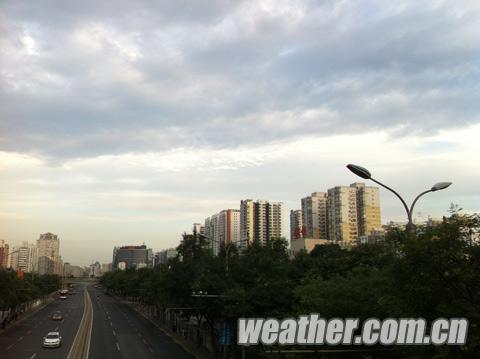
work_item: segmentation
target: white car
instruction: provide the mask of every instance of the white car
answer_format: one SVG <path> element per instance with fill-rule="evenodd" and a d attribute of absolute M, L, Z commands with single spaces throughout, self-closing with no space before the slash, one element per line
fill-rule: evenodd
<path fill-rule="evenodd" d="M 49 332 L 43 339 L 43 347 L 60 347 L 61 343 L 61 337 L 59 332 Z"/>

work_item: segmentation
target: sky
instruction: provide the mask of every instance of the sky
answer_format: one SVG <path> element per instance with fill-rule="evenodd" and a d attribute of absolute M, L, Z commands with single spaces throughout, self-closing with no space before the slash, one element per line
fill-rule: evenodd
<path fill-rule="evenodd" d="M 221 209 L 238 208 L 241 199 L 266 199 L 285 203 L 285 231 L 288 238 L 288 210 L 300 208 L 300 199 L 312 193 L 359 180 L 344 167 L 351 162 L 368 168 L 375 177 L 396 189 L 410 202 L 417 194 L 440 181 L 454 182 L 449 189 L 427 195 L 418 202 L 414 215 L 419 220 L 446 215 L 452 202 L 470 213 L 480 211 L 479 181 L 480 127 L 480 1 L 372 1 L 368 0 L 322 1 L 237 1 L 205 0 L 185 1 L 60 1 L 46 0 L 32 2 L 2 1 L 0 5 L 0 238 L 14 245 L 25 241 L 34 242 L 41 233 L 52 232 L 60 236 L 63 261 L 84 265 L 93 261 L 110 262 L 114 245 L 146 244 L 156 250 L 177 246 L 182 233 Z M 381 190 L 382 222 L 406 220 L 402 205 L 391 193 Z"/>

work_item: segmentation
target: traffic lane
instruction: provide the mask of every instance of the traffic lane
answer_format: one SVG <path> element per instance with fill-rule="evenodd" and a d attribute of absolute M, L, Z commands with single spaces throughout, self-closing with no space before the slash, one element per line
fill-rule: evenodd
<path fill-rule="evenodd" d="M 117 351 L 115 357 L 124 358 L 133 358 L 137 359 L 150 358 L 158 358 L 154 354 L 152 348 L 147 346 L 126 321 L 122 314 L 116 306 L 116 302 L 111 297 L 104 295 L 100 290 L 94 289 L 94 300 L 104 313 L 102 319 L 110 328 L 109 338 L 114 338 L 113 342 L 109 341 L 109 351 Z M 101 358 L 101 352 L 97 352 L 99 347 L 98 341 L 103 339 L 94 334 L 92 341 L 96 343 L 91 346 L 90 355 L 94 358 Z M 95 347 L 94 351 L 91 350 Z"/>
<path fill-rule="evenodd" d="M 65 300 L 61 300 L 57 299 L 28 318 L 4 332 L 0 337 L 0 347 L 4 349 L 0 354 L 0 358 L 66 358 L 81 320 L 83 313 L 83 295 L 80 289 L 77 294 L 69 297 Z M 56 330 L 60 332 L 62 339 L 62 344 L 60 348 L 52 348 L 46 349 L 42 347 L 43 338 L 48 332 Z M 53 321 L 51 318 L 52 313 L 58 310 L 62 311 L 63 321 Z"/>
<path fill-rule="evenodd" d="M 100 290 L 97 290 L 98 299 L 106 309 L 105 310 L 112 319 L 112 323 L 116 331 L 116 336 L 122 356 L 122 358 L 133 358 L 138 355 L 136 350 L 141 350 L 143 356 L 139 358 L 171 358 L 190 359 L 194 357 L 186 351 L 170 337 L 156 327 L 153 323 L 146 319 L 128 305 L 102 293 Z"/>
<path fill-rule="evenodd" d="M 122 358 L 121 354 L 117 347 L 116 333 L 111 322 L 111 318 L 104 305 L 103 301 L 99 298 L 97 298 L 98 292 L 92 287 L 88 288 L 91 297 L 93 312 L 93 323 L 90 346 L 89 359 Z"/>
<path fill-rule="evenodd" d="M 10 358 L 66 358 L 81 320 L 83 313 L 83 296 L 81 292 L 64 300 L 57 300 L 46 307 L 42 311 L 41 315 L 29 318 L 28 322 L 21 323 L 20 329 L 20 333 L 13 333 L 10 337 L 13 341 L 17 340 L 17 343 L 10 343 L 7 347 L 6 355 Z M 62 344 L 60 348 L 52 348 L 46 349 L 42 347 L 43 338 L 49 331 L 59 331 L 62 337 Z M 59 309 L 64 317 L 62 321 L 53 321 L 51 318 L 52 313 Z M 22 329 L 27 331 L 22 335 Z"/>
<path fill-rule="evenodd" d="M 118 303 L 119 307 L 123 312 L 127 321 L 134 329 L 138 329 L 143 338 L 151 345 L 157 357 L 164 358 L 192 359 L 194 357 L 187 352 L 169 336 L 166 333 L 162 331 L 150 321 L 141 315 L 131 307 L 129 305 L 122 303 Z"/>

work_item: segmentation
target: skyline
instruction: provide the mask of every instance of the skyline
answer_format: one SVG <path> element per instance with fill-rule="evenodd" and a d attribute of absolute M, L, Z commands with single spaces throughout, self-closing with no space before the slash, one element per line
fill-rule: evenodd
<path fill-rule="evenodd" d="M 360 181 L 344 167 L 350 162 L 367 167 L 377 179 L 399 191 L 408 202 L 440 180 L 454 182 L 450 189 L 426 196 L 416 205 L 415 217 L 441 217 L 453 202 L 469 213 L 480 212 L 480 196 L 473 183 L 480 181 L 480 168 L 474 164 L 480 151 L 480 87 L 480 44 L 476 36 L 480 31 L 480 4 L 464 1 L 395 2 L 227 1 L 194 1 L 188 6 L 169 2 L 87 1 L 69 4 L 51 1 L 40 4 L 5 1 L 0 6 L 0 237 L 13 245 L 26 241 L 33 243 L 41 233 L 50 232 L 60 235 L 63 261 L 78 264 L 110 261 L 114 245 L 147 243 L 153 249 L 176 247 L 182 232 L 214 213 L 229 208 L 239 208 L 240 200 L 250 198 L 284 202 L 286 219 L 290 210 L 300 208 L 300 199 L 316 191 Z M 405 221 L 405 213 L 397 198 L 381 188 L 382 221 Z M 284 233 L 290 233 L 285 220 Z"/>
<path fill-rule="evenodd" d="M 283 211 L 283 218 L 282 225 L 285 239 L 290 243 L 292 238 L 289 236 L 290 222 L 289 214 L 290 210 L 286 210 L 284 207 Z M 187 232 L 187 233 L 191 232 L 192 225 L 197 224 L 192 222 L 190 225 L 190 230 L 186 229 L 179 234 L 177 242 L 172 246 L 157 248 L 149 244 L 147 246 L 153 249 L 155 253 L 172 248 L 176 248 L 180 241 L 181 233 Z M 118 243 L 112 248 L 112 252 L 115 253 L 115 248 L 123 246 L 140 245 L 140 242 L 136 243 L 124 242 L 126 243 Z M 382 224 L 387 224 L 393 222 L 407 223 L 406 219 L 395 221 L 391 219 L 386 219 L 382 217 Z M 419 216 L 414 217 L 414 221 L 420 221 L 428 219 L 419 212 L 416 212 Z M 97 258 L 93 258 L 89 263 L 78 263 L 79 265 L 83 265 L 88 266 L 95 262 L 99 262 Z M 19 246 L 18 242 L 13 244 L 6 241 L 6 244 L 11 245 L 13 249 L 17 248 Z M 210 218 L 210 215 L 203 219 L 199 224 L 203 224 L 206 220 Z M 28 244 L 32 244 L 28 241 L 23 241 L 21 245 Z M 360 181 L 356 181 L 353 183 L 359 183 L 361 184 L 366 182 Z M 371 188 L 383 189 L 375 185 Z M 332 189 L 338 186 L 346 186 L 343 184 L 339 185 L 335 185 Z M 108 262 L 110 260 L 105 260 L 101 263 Z M 237 208 L 231 208 L 235 210 L 241 211 Z M 36 240 L 34 240 L 32 245 L 35 245 Z M 40 238 L 45 234 L 40 234 L 39 236 Z M 145 246 L 145 240 L 141 244 Z M 221 211 L 226 211 L 230 209 L 224 209 Z M 432 218 L 429 214 L 427 218 Z M 257 200 L 265 200 L 264 198 Z M 282 204 L 284 202 L 276 202 Z M 71 263 L 76 265 L 77 263 Z M 368 180 L 367 185 L 368 187 Z"/>

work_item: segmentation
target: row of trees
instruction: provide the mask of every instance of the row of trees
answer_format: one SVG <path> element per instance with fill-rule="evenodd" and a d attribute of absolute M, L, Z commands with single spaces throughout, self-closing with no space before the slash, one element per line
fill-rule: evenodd
<path fill-rule="evenodd" d="M 18 307 L 37 299 L 41 298 L 51 293 L 60 287 L 61 283 L 61 278 L 56 275 L 38 275 L 30 273 L 25 273 L 21 279 L 15 271 L 7 270 L 0 270 L 0 311 L 5 312 L 15 312 Z"/>
<path fill-rule="evenodd" d="M 397 347 L 387 350 L 375 347 L 351 348 L 352 352 L 343 352 L 340 357 L 399 358 L 410 357 L 475 357 L 480 351 L 480 246 L 477 240 L 480 227 L 480 216 L 454 213 L 439 225 L 420 228 L 412 235 L 400 230 L 391 230 L 383 243 L 362 245 L 347 250 L 335 245 L 317 246 L 310 254 L 301 253 L 290 259 L 285 240 L 273 240 L 265 246 L 254 244 L 241 254 L 232 247 L 228 252 L 228 271 L 225 249 L 216 257 L 212 256 L 205 239 L 194 235 L 185 235 L 178 249 L 179 256 L 164 266 L 106 273 L 101 280 L 108 289 L 122 295 L 133 297 L 160 310 L 168 308 L 196 308 L 183 311 L 183 315 L 204 318 L 214 331 L 218 323 L 226 321 L 234 326 L 238 317 L 264 317 L 283 318 L 319 312 L 324 318 L 370 317 L 385 318 L 422 317 L 430 321 L 440 317 L 467 317 L 470 323 L 467 345 L 462 347 Z M 191 295 L 200 292 L 218 296 L 205 296 Z M 256 347 L 257 355 L 261 356 L 264 348 Z M 331 347 L 332 352 L 341 348 Z M 324 352 L 317 357 L 326 357 Z"/>

